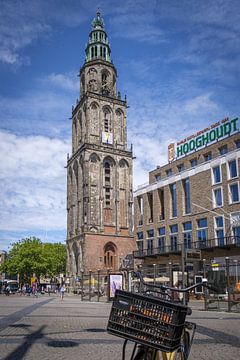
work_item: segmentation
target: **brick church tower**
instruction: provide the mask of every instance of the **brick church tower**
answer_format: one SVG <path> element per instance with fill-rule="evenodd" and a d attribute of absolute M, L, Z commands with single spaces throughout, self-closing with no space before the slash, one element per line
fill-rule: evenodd
<path fill-rule="evenodd" d="M 101 15 L 98 11 L 92 23 L 92 30 L 85 50 L 86 54 L 85 62 L 80 70 L 80 100 L 72 111 L 72 154 L 67 163 L 67 246 L 68 255 L 67 270 L 70 276 L 78 274 L 82 271 L 108 270 L 118 270 L 124 257 L 135 249 L 132 231 L 132 150 L 127 149 L 126 110 L 127 106 L 126 99 L 122 100 L 116 86 L 117 71 L 110 58 L 110 47 Z"/>

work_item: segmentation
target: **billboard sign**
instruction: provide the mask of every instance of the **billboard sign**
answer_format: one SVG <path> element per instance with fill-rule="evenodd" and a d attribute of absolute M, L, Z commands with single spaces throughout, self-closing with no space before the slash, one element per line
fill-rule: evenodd
<path fill-rule="evenodd" d="M 121 274 L 112 273 L 110 274 L 109 275 L 109 300 L 113 300 L 114 296 L 115 298 L 115 293 L 117 289 L 123 289 L 123 275 Z"/>
<path fill-rule="evenodd" d="M 170 144 L 169 146 L 171 151 L 171 155 L 169 161 L 169 162 L 173 161 L 172 158 L 174 153 L 174 159 L 176 160 L 191 153 L 220 140 L 236 133 L 239 131 L 239 119 L 235 118 L 231 120 L 227 118 L 224 119 L 215 123 L 208 127 L 180 141 L 175 144 Z M 168 149 L 168 153 L 170 153 L 169 148 Z"/>

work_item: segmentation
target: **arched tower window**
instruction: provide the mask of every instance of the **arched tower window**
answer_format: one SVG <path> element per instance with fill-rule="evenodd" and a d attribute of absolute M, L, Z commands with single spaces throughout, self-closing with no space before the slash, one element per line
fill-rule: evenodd
<path fill-rule="evenodd" d="M 110 164 L 107 160 L 104 165 L 104 173 L 105 179 L 104 184 L 105 182 L 105 205 L 106 207 L 110 207 L 110 197 L 111 173 L 111 169 Z"/>
<path fill-rule="evenodd" d="M 104 107 L 103 109 L 104 121 L 104 131 L 107 132 L 111 132 L 111 112 L 109 108 L 108 107 Z"/>
<path fill-rule="evenodd" d="M 109 242 L 111 243 L 107 243 L 104 248 L 104 266 L 107 268 L 112 268 L 112 269 L 116 268 L 116 247 L 113 243 Z"/>

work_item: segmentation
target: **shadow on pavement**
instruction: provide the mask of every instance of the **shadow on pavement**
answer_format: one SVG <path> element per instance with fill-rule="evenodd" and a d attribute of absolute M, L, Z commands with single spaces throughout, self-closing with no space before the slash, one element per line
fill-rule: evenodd
<path fill-rule="evenodd" d="M 25 337 L 25 341 L 19 346 L 10 354 L 4 359 L 7 360 L 19 360 L 24 359 L 25 354 L 26 354 L 29 349 L 33 344 L 36 341 L 43 338 L 44 337 L 43 330 L 46 326 L 44 325 L 45 326 L 41 326 L 37 331 L 30 334 Z"/>
<path fill-rule="evenodd" d="M 236 347 L 239 348 L 240 346 L 240 341 L 239 337 L 232 335 L 222 331 L 214 330 L 214 329 L 198 325 L 197 326 L 196 332 L 204 335 L 208 336 L 213 339 L 215 343 L 221 343 L 231 345 L 232 347 Z M 194 342 L 198 342 L 197 338 Z M 209 342 L 208 341 L 206 338 L 205 342 Z"/>

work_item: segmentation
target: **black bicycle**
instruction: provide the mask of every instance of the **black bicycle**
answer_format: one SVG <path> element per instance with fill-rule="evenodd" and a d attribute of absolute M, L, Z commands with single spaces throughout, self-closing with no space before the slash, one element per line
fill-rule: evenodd
<path fill-rule="evenodd" d="M 122 351 L 122 360 L 125 360 L 126 346 L 129 340 L 135 342 L 131 356 L 131 360 L 187 360 L 189 356 L 196 328 L 196 324 L 185 320 L 187 315 L 191 315 L 192 311 L 187 305 L 183 305 L 180 301 L 173 301 L 174 293 L 187 293 L 198 286 L 202 286 L 214 291 L 218 291 L 214 287 L 209 285 L 205 282 L 199 283 L 183 289 L 175 288 L 163 285 L 151 284 L 145 283 L 140 272 L 136 272 L 136 276 L 140 279 L 140 288 L 144 289 L 139 293 L 133 293 L 121 290 L 117 290 L 114 299 L 107 327 L 107 331 L 112 334 L 121 337 L 125 339 Z"/>

